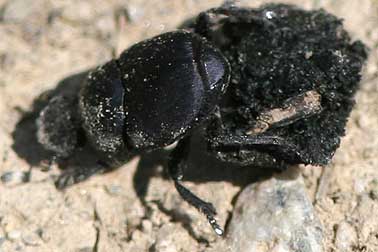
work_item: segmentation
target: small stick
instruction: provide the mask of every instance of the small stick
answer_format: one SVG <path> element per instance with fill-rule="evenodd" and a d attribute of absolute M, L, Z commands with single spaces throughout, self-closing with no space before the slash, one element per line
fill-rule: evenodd
<path fill-rule="evenodd" d="M 322 110 L 321 103 L 321 96 L 317 91 L 311 90 L 298 95 L 294 97 L 288 99 L 284 102 L 282 107 L 276 108 L 262 112 L 257 119 L 257 123 L 251 129 L 246 132 L 247 135 L 253 135 L 264 132 L 270 128 L 275 127 L 280 127 L 294 123 L 294 122 L 304 118 L 309 117 L 320 112 Z"/>

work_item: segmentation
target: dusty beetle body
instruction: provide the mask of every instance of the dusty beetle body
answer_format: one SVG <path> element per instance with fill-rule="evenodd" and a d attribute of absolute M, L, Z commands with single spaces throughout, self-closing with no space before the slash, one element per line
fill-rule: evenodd
<path fill-rule="evenodd" d="M 207 119 L 216 106 L 228 83 L 230 70 L 229 65 L 223 55 L 204 39 L 196 34 L 183 31 L 176 31 L 163 34 L 135 45 L 121 54 L 119 58 L 109 62 L 90 73 L 87 84 L 83 89 L 80 96 L 80 107 L 83 120 L 83 125 L 89 138 L 97 149 L 104 152 L 116 152 L 128 149 L 150 150 L 171 144 L 178 139 L 183 137 L 188 131 Z"/>
<path fill-rule="evenodd" d="M 187 31 L 180 30 L 163 34 L 136 44 L 123 52 L 119 58 L 110 61 L 91 72 L 78 97 L 54 97 L 42 111 L 37 121 L 39 142 L 47 149 L 55 152 L 57 156 L 66 157 L 75 151 L 82 130 L 94 149 L 109 159 L 164 147 L 178 141 L 168 163 L 168 170 L 177 190 L 184 200 L 205 214 L 211 226 L 218 235 L 224 234 L 214 218 L 216 211 L 212 204 L 201 200 L 182 185 L 183 169 L 188 152 L 191 132 L 202 124 L 208 133 L 203 135 L 208 144 L 208 151 L 223 161 L 256 167 L 273 167 L 282 169 L 292 164 L 327 164 L 338 147 L 348 117 L 354 103 L 353 96 L 357 89 L 361 68 L 366 57 L 364 45 L 359 41 L 352 43 L 340 20 L 324 11 L 305 11 L 292 6 L 272 4 L 258 9 L 243 8 L 227 5 L 201 13 Z M 60 177 L 57 183 L 59 189 L 68 185 L 67 181 L 77 182 L 76 173 Z M 92 170 L 83 177 L 92 175 L 96 170 Z"/>
<path fill-rule="evenodd" d="M 60 132 L 76 132 L 80 128 L 84 129 L 86 137 L 94 149 L 106 155 L 108 159 L 123 157 L 135 152 L 146 151 L 164 147 L 182 138 L 199 125 L 208 120 L 213 113 L 229 82 L 230 67 L 227 61 L 218 49 L 214 48 L 207 40 L 194 33 L 183 31 L 176 31 L 163 34 L 136 44 L 122 53 L 120 57 L 101 66 L 89 73 L 87 80 L 80 93 L 78 105 L 79 115 L 64 115 L 64 119 L 59 119 L 65 113 L 69 113 L 70 101 L 65 101 L 63 97 L 57 97 L 42 111 L 38 121 L 39 127 L 39 141 L 48 149 L 63 157 L 69 156 L 75 149 L 77 142 L 77 133 L 71 135 L 64 145 L 56 139 Z M 211 205 L 201 201 L 197 202 L 205 206 L 198 205 L 207 216 L 218 234 L 222 232 L 212 217 L 215 211 Z M 191 200 L 194 196 L 177 181 L 176 186 L 183 197 Z M 57 184 L 59 188 L 66 187 L 68 182 L 77 179 L 64 177 Z M 80 118 L 74 122 L 70 120 L 64 120 L 68 118 Z M 172 171 L 179 180 L 178 172 Z"/>

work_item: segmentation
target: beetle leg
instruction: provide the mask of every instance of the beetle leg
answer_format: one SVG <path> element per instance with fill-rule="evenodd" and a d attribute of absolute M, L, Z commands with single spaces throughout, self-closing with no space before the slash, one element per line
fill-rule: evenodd
<path fill-rule="evenodd" d="M 277 136 L 263 135 L 224 135 L 222 136 L 218 136 L 212 141 L 213 147 L 217 147 L 242 148 L 246 149 L 259 147 L 260 146 L 267 146 L 265 147 L 273 146 L 277 146 L 288 145 L 295 150 L 295 146 L 290 146 L 290 144 L 286 142 L 283 138 Z"/>
<path fill-rule="evenodd" d="M 183 170 L 184 170 L 189 153 L 190 149 L 190 139 L 191 138 L 187 137 L 178 142 L 177 146 L 175 148 L 172 152 L 169 158 L 168 166 L 169 172 L 170 177 L 175 181 L 181 181 L 183 177 Z"/>
<path fill-rule="evenodd" d="M 209 31 L 216 26 L 222 23 L 221 19 L 226 19 L 232 16 L 232 20 L 228 20 L 234 23 L 243 22 L 249 23 L 254 22 L 259 22 L 260 18 L 258 12 L 252 9 L 244 8 L 237 6 L 234 1 L 226 1 L 221 7 L 213 8 L 199 14 L 196 25 L 196 30 L 196 34 L 199 30 L 200 32 Z M 203 36 L 204 34 L 199 33 Z"/>
<path fill-rule="evenodd" d="M 223 235 L 223 231 L 217 222 L 214 217 L 216 214 L 216 210 L 213 204 L 204 201 L 198 197 L 185 187 L 177 180 L 174 180 L 176 189 L 182 198 L 191 205 L 198 209 L 198 211 L 202 212 L 207 218 L 211 226 L 216 233 L 216 234 L 220 236 Z"/>
<path fill-rule="evenodd" d="M 297 145 L 289 142 L 285 139 L 279 136 L 267 135 L 259 134 L 261 135 L 219 135 L 209 139 L 210 148 L 216 151 L 222 151 L 226 150 L 237 151 L 244 149 L 246 150 L 251 149 L 260 150 L 264 152 L 271 153 L 274 157 L 278 157 L 283 160 L 285 160 L 290 163 L 310 163 L 300 150 Z"/>
<path fill-rule="evenodd" d="M 230 151 L 238 151 L 242 149 L 247 150 L 255 149 L 270 153 L 274 156 L 291 163 L 295 162 L 306 163 L 310 163 L 307 157 L 305 157 L 297 145 L 293 144 L 283 137 L 275 135 L 267 134 L 266 131 L 272 128 L 277 128 L 286 126 L 306 118 L 316 115 L 322 111 L 321 100 L 320 94 L 314 90 L 310 90 L 288 99 L 284 102 L 282 106 L 262 112 L 257 118 L 256 124 L 249 129 L 242 135 L 230 134 L 223 129 L 221 117 L 220 115 L 215 116 L 211 125 L 211 132 L 208 136 L 209 145 L 210 149 L 223 152 L 227 150 Z"/>
<path fill-rule="evenodd" d="M 67 170 L 62 173 L 55 182 L 55 185 L 57 189 L 62 190 L 74 184 L 81 182 L 98 173 L 101 173 L 115 169 L 104 162 L 98 161 L 96 165 L 89 167 L 79 167 Z"/>
<path fill-rule="evenodd" d="M 206 216 L 211 226 L 217 235 L 222 235 L 223 231 L 217 222 L 214 217 L 216 214 L 216 210 L 212 204 L 201 199 L 184 186 L 181 182 L 183 175 L 183 167 L 185 164 L 189 153 L 190 147 L 190 138 L 186 137 L 180 141 L 176 147 L 171 154 L 168 165 L 169 173 L 170 177 L 174 180 L 175 187 L 181 197 L 187 202 L 201 212 Z"/>

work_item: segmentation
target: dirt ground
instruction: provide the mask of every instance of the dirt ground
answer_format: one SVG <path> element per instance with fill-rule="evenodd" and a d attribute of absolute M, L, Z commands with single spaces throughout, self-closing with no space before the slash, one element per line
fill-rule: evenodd
<path fill-rule="evenodd" d="M 81 251 L 215 251 L 223 242 L 212 231 L 203 217 L 181 200 L 164 173 L 162 164 L 167 156 L 163 150 L 136 158 L 113 172 L 95 176 L 64 191 L 58 191 L 54 185 L 54 180 L 61 171 L 55 165 L 51 171 L 43 172 L 40 162 L 48 158 L 43 150 L 35 144 L 33 106 L 33 101 L 44 92 L 64 83 L 80 79 L 85 71 L 112 58 L 134 43 L 162 32 L 172 30 L 202 10 L 218 5 L 223 1 L 177 0 L 82 0 L 0 0 L 0 175 L 8 174 L 0 184 L 0 251 Z M 311 0 L 303 1 L 294 0 L 281 2 L 296 4 L 305 8 L 323 8 L 344 19 L 344 25 L 354 39 L 361 39 L 370 49 L 368 62 L 365 68 L 356 105 L 348 124 L 347 133 L 331 164 L 327 168 L 307 167 L 302 168 L 309 195 L 313 201 L 316 212 L 323 225 L 325 251 L 378 251 L 378 0 L 372 0 Z M 259 179 L 253 171 L 222 164 L 208 157 L 199 149 L 192 156 L 185 184 L 206 199 L 210 199 L 218 209 L 218 218 L 223 227 L 231 215 L 234 202 L 241 189 L 248 184 Z M 244 0 L 238 2 L 242 5 L 259 6 L 268 1 Z M 32 169 L 30 183 L 22 183 L 20 175 Z"/>

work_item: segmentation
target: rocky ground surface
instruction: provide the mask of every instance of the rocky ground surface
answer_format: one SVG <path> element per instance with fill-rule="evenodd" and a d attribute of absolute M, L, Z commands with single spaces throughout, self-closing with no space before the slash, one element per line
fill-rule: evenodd
<path fill-rule="evenodd" d="M 202 216 L 181 200 L 163 171 L 163 165 L 167 156 L 165 151 L 151 153 L 134 159 L 113 172 L 93 177 L 64 191 L 58 191 L 52 182 L 61 171 L 56 165 L 49 172 L 43 172 L 42 161 L 47 159 L 46 153 L 35 143 L 33 108 L 35 99 L 48 90 L 65 83 L 79 80 L 87 70 L 110 59 L 132 44 L 145 38 L 173 29 L 202 10 L 218 5 L 223 1 L 175 0 L 160 1 L 156 0 L 82 0 L 0 0 L 0 223 L 0 252 L 15 251 L 157 251 L 161 252 L 190 251 L 241 251 L 252 246 L 257 251 L 308 251 L 345 251 L 368 252 L 378 250 L 378 0 L 283 1 L 309 9 L 322 7 L 343 19 L 345 26 L 354 38 L 362 39 L 370 48 L 370 57 L 365 69 L 361 88 L 357 95 L 357 104 L 348 123 L 347 134 L 331 165 L 325 168 L 315 167 L 301 167 L 272 178 L 262 177 L 254 170 L 222 164 L 204 154 L 204 148 L 197 148 L 192 155 L 185 184 L 203 197 L 212 201 L 219 211 L 218 218 L 222 226 L 226 225 L 227 237 L 223 239 L 216 237 Z M 259 6 L 267 1 L 243 0 L 240 5 Z M 78 161 L 94 159 L 90 156 L 77 156 Z M 22 183 L 30 170 L 30 183 Z M 266 207 L 267 212 L 262 211 L 259 206 Z M 262 216 L 258 220 L 252 216 Z M 276 214 L 277 205 L 281 206 Z M 280 201 L 275 201 L 280 194 Z"/>

